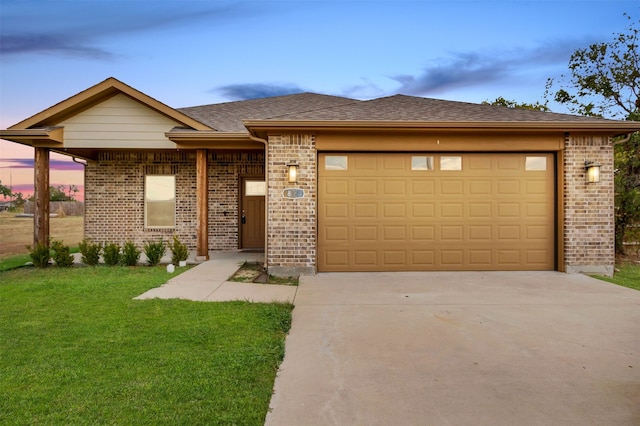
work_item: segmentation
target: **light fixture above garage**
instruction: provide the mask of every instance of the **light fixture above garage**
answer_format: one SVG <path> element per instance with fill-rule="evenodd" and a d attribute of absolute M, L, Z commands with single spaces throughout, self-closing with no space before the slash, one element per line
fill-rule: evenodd
<path fill-rule="evenodd" d="M 298 170 L 299 164 L 295 161 L 291 161 L 287 164 L 288 170 L 288 182 L 291 183 L 296 183 L 297 181 Z"/>
<path fill-rule="evenodd" d="M 600 182 L 600 171 L 601 165 L 592 161 L 587 160 L 585 161 L 586 179 L 586 183 L 596 183 Z"/>

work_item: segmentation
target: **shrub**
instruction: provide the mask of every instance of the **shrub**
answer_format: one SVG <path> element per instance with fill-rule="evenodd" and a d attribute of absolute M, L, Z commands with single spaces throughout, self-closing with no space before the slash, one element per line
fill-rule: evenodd
<path fill-rule="evenodd" d="M 187 260 L 189 252 L 187 247 L 185 244 L 181 243 L 177 235 L 174 235 L 172 241 L 169 241 L 167 244 L 172 253 L 171 262 L 176 266 L 180 263 L 178 262 Z"/>
<path fill-rule="evenodd" d="M 165 244 L 161 239 L 156 242 L 147 241 L 144 246 L 144 251 L 147 258 L 147 264 L 150 266 L 154 266 L 158 264 L 165 253 L 166 249 Z"/>
<path fill-rule="evenodd" d="M 27 250 L 29 250 L 29 255 L 35 267 L 42 268 L 46 268 L 49 264 L 49 260 L 51 256 L 49 248 L 46 244 L 37 243 L 33 249 L 30 245 L 26 246 Z"/>
<path fill-rule="evenodd" d="M 96 266 L 99 262 L 100 253 L 102 249 L 102 243 L 91 243 L 90 240 L 85 239 L 79 243 L 79 247 L 81 254 L 81 258 L 82 262 L 90 266 Z"/>
<path fill-rule="evenodd" d="M 70 254 L 70 250 L 69 246 L 65 246 L 62 241 L 58 240 L 51 241 L 51 248 L 53 251 L 53 259 L 57 267 L 71 267 L 74 261 L 74 257 Z"/>
<path fill-rule="evenodd" d="M 105 244 L 103 251 L 103 258 L 106 265 L 111 266 L 115 266 L 119 264 L 121 260 L 120 245 L 115 243 Z"/>
<path fill-rule="evenodd" d="M 141 253 L 141 251 L 136 247 L 134 243 L 130 241 L 126 241 L 123 246 L 122 249 L 121 259 L 121 263 L 126 266 L 134 266 L 138 263 Z"/>

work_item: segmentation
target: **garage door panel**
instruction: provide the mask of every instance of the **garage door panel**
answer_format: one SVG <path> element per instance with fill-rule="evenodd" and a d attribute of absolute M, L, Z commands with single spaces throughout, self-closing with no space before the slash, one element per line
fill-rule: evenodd
<path fill-rule="evenodd" d="M 534 154 L 534 160 L 527 154 L 426 154 L 432 166 L 412 168 L 412 154 L 348 154 L 347 170 L 319 168 L 318 271 L 470 270 L 548 270 L 554 268 L 555 208 L 555 176 L 551 166 L 554 157 L 549 154 Z M 447 157 L 446 167 L 455 168 L 458 161 L 463 170 L 440 170 L 442 156 Z M 322 165 L 323 154 L 318 158 Z"/>
<path fill-rule="evenodd" d="M 418 178 L 420 179 L 410 181 L 411 193 L 416 196 L 419 195 L 435 195 L 435 182 L 431 180 L 426 180 L 423 178 Z"/>

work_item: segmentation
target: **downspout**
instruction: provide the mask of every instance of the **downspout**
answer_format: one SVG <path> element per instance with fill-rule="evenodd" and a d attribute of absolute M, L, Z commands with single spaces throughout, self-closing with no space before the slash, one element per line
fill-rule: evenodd
<path fill-rule="evenodd" d="M 267 140 L 254 135 L 250 129 L 249 131 L 249 136 L 251 140 L 264 144 L 265 150 L 265 182 L 267 190 L 265 197 L 265 239 L 264 244 L 265 248 L 264 255 L 264 261 L 263 266 L 266 271 L 268 264 L 267 259 L 269 246 L 268 248 L 269 239 L 268 237 L 269 215 L 269 204 L 268 181 L 269 177 L 268 160 L 268 142 Z"/>
<path fill-rule="evenodd" d="M 628 133 L 623 139 L 613 142 L 612 141 L 612 146 L 615 146 L 619 144 L 624 143 L 630 140 L 631 136 L 635 133 Z"/>

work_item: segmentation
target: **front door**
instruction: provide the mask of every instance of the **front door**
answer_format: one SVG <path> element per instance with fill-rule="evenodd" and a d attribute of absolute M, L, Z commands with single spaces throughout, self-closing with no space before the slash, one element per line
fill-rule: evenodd
<path fill-rule="evenodd" d="M 263 177 L 246 177 L 241 179 L 240 216 L 240 227 L 239 231 L 240 235 L 240 248 L 247 249 L 264 249 L 265 237 L 265 206 L 266 184 Z"/>

